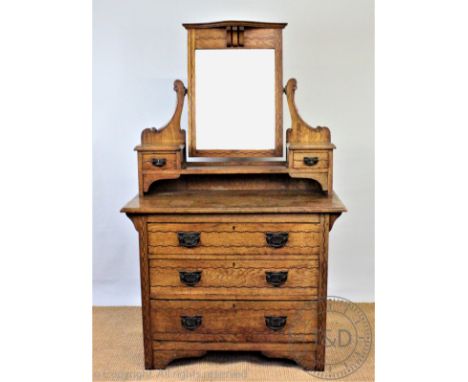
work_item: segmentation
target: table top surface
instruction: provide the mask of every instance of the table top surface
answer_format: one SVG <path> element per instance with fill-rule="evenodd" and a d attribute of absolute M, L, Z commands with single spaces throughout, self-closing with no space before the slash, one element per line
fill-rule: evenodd
<path fill-rule="evenodd" d="M 138 195 L 125 205 L 121 211 L 128 214 L 189 213 L 338 213 L 345 212 L 346 208 L 335 193 L 328 195 L 307 191 L 285 190 L 264 190 L 260 191 L 182 191 L 160 192 L 142 196 Z"/>

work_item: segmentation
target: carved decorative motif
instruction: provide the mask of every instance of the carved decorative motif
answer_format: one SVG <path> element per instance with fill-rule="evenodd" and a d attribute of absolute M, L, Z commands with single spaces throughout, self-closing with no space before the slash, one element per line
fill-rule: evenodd
<path fill-rule="evenodd" d="M 292 351 L 288 351 L 282 350 L 284 351 L 262 351 L 263 355 L 270 358 L 284 358 L 292 360 L 302 367 L 306 370 L 314 370 L 316 364 L 315 353 L 314 351 L 302 352 Z"/>
<path fill-rule="evenodd" d="M 226 27 L 226 41 L 227 47 L 243 47 L 244 45 L 244 27 L 242 26 L 230 26 Z"/>
<path fill-rule="evenodd" d="M 284 90 L 286 94 L 289 109 L 291 116 L 291 128 L 287 130 L 287 142 L 291 144 L 306 144 L 329 143 L 331 142 L 330 130 L 326 127 L 312 127 L 305 122 L 301 117 L 297 109 L 295 102 L 295 92 L 297 89 L 297 80 L 293 78 L 288 80 L 287 84 Z"/>
<path fill-rule="evenodd" d="M 201 357 L 205 355 L 208 351 L 198 350 L 170 350 L 168 351 L 154 351 L 154 365 L 151 369 L 155 368 L 156 369 L 165 369 L 167 365 L 171 362 L 176 359 L 182 358 Z"/>
<path fill-rule="evenodd" d="M 177 94 L 177 102 L 175 111 L 169 122 L 163 127 L 159 129 L 154 127 L 143 129 L 141 136 L 141 141 L 142 145 L 148 144 L 151 145 L 181 145 L 185 144 L 185 131 L 181 129 L 180 125 L 181 115 L 183 107 L 184 99 L 187 90 L 181 80 L 174 80 L 174 90 Z"/>

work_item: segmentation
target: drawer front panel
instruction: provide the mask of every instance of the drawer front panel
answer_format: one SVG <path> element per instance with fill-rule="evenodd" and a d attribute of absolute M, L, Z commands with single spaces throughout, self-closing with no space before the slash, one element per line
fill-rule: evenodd
<path fill-rule="evenodd" d="M 273 260 L 235 260 L 231 261 L 219 260 L 150 260 L 150 279 L 151 297 L 156 298 L 185 298 L 189 299 L 208 298 L 214 299 L 238 296 L 243 299 L 256 299 L 260 296 L 266 299 L 282 299 L 293 298 L 298 299 L 313 298 L 317 295 L 318 279 L 318 257 L 312 257 L 312 259 L 283 261 Z"/>
<path fill-rule="evenodd" d="M 177 169 L 177 155 L 174 153 L 167 153 L 161 152 L 163 153 L 142 154 L 142 171 L 146 173 L 149 172 L 160 172 L 166 170 Z"/>
<path fill-rule="evenodd" d="M 150 254 L 197 254 L 201 253 L 208 254 L 257 254 L 261 255 L 272 254 L 310 254 L 313 249 L 320 247 L 321 229 L 320 224 L 294 223 L 279 223 L 275 224 L 257 223 L 162 223 L 149 223 L 148 228 L 148 245 Z"/>
<path fill-rule="evenodd" d="M 294 301 L 284 302 L 248 301 L 181 301 L 151 300 L 151 311 L 153 335 L 154 340 L 214 341 L 219 340 L 245 342 L 270 341 L 279 342 L 311 342 L 316 340 L 317 318 L 317 307 L 315 302 L 302 302 Z"/>
<path fill-rule="evenodd" d="M 296 169 L 308 170 L 310 171 L 328 169 L 329 165 L 329 157 L 328 152 L 320 152 L 302 151 L 296 152 L 296 150 L 293 154 L 293 168 Z"/>
<path fill-rule="evenodd" d="M 318 287 L 318 258 L 308 261 L 272 261 L 259 260 L 227 261 L 218 260 L 201 261 L 179 260 L 150 260 L 150 283 L 152 287 L 156 286 L 185 288 L 190 287 L 204 288 L 217 287 L 254 287 L 277 288 L 275 289 Z"/>

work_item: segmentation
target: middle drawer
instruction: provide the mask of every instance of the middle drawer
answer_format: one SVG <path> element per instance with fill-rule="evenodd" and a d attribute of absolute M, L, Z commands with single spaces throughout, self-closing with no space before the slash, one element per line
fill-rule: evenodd
<path fill-rule="evenodd" d="M 180 298 L 195 299 L 199 298 L 212 299 L 220 298 L 224 295 L 246 299 L 262 298 L 267 299 L 281 299 L 294 298 L 299 300 L 316 297 L 319 277 L 318 269 L 319 265 L 317 256 L 312 256 L 308 259 L 300 260 L 179 260 L 150 260 L 150 285 L 152 298 Z"/>

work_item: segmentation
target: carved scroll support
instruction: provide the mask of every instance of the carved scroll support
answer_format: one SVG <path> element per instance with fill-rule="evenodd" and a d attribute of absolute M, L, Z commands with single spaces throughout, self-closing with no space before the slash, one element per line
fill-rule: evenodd
<path fill-rule="evenodd" d="M 312 127 L 303 120 L 298 111 L 295 102 L 295 93 L 297 89 L 297 81 L 291 78 L 287 83 L 284 91 L 286 95 L 291 118 L 291 127 L 286 132 L 286 140 L 288 148 L 287 155 L 288 160 L 289 176 L 297 178 L 306 178 L 313 179 L 321 185 L 323 191 L 330 194 L 332 192 L 333 168 L 333 150 L 335 147 L 331 142 L 331 137 L 330 130 L 326 127 Z"/>
<path fill-rule="evenodd" d="M 138 152 L 139 180 L 139 191 L 141 195 L 149 191 L 151 184 L 159 180 L 166 179 L 177 179 L 180 175 L 180 171 L 185 160 L 185 130 L 181 129 L 180 123 L 184 100 L 187 90 L 181 80 L 175 80 L 174 87 L 177 97 L 176 107 L 173 115 L 169 122 L 163 127 L 159 129 L 154 127 L 144 129 L 141 134 L 141 144 L 135 148 Z"/>
<path fill-rule="evenodd" d="M 181 80 L 174 80 L 174 90 L 177 95 L 177 102 L 175 111 L 169 122 L 163 127 L 159 129 L 154 127 L 143 129 L 141 136 L 141 145 L 161 145 L 165 146 L 176 145 L 185 145 L 185 134 L 180 126 L 181 116 L 184 100 L 187 90 Z"/>
<path fill-rule="evenodd" d="M 286 94 L 289 109 L 291 116 L 292 125 L 290 129 L 288 129 L 287 136 L 287 142 L 291 144 L 311 144 L 330 143 L 331 139 L 330 130 L 326 127 L 312 127 L 305 122 L 301 117 L 297 109 L 295 102 L 295 92 L 297 89 L 297 82 L 294 78 L 288 80 L 287 84 L 284 90 Z"/>
<path fill-rule="evenodd" d="M 336 220 L 341 216 L 341 211 L 340 213 L 336 213 L 330 214 L 330 220 L 329 227 L 329 231 L 331 231 Z"/>

